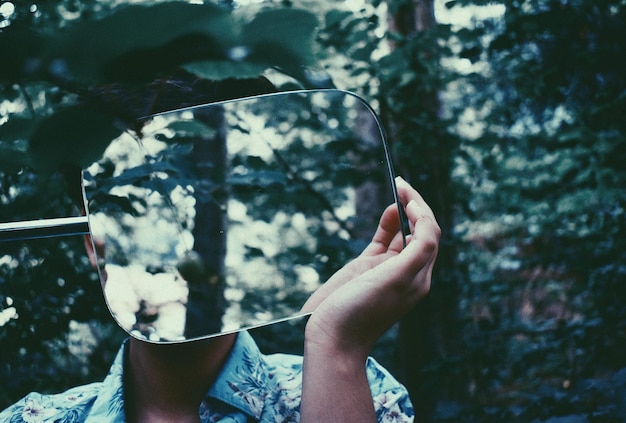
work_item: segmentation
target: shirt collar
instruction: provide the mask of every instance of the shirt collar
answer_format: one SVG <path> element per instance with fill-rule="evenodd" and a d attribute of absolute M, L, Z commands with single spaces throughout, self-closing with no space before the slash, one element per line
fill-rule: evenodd
<path fill-rule="evenodd" d="M 257 419 L 261 416 L 266 397 L 270 394 L 267 384 L 268 379 L 266 365 L 264 358 L 250 334 L 245 330 L 238 334 L 237 339 L 228 358 L 217 379 L 207 394 L 207 398 L 219 400 Z"/>
<path fill-rule="evenodd" d="M 106 417 L 106 421 L 113 423 L 122 423 L 126 422 L 124 407 L 123 373 L 126 360 L 126 354 L 128 343 L 127 339 L 119 350 L 107 376 L 103 382 L 100 392 L 93 406 L 86 423 L 93 421 L 100 421 Z"/>
<path fill-rule="evenodd" d="M 217 400 L 237 409 L 250 416 L 259 419 L 262 413 L 265 400 L 269 393 L 266 364 L 264 358 L 250 334 L 246 331 L 242 331 L 238 335 L 229 357 L 201 406 L 201 414 L 203 408 L 210 407 L 211 400 Z M 103 382 L 102 389 L 92 409 L 92 415 L 107 416 L 108 421 L 115 422 L 125 422 L 123 395 L 123 374 L 127 361 L 126 355 L 128 340 L 126 340 L 120 349 L 110 369 L 109 373 Z"/>

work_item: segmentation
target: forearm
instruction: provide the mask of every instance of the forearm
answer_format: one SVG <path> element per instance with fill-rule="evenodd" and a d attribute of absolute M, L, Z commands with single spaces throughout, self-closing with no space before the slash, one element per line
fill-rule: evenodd
<path fill-rule="evenodd" d="M 365 423 L 377 421 L 366 371 L 366 358 L 359 354 L 346 353 L 337 348 L 328 347 L 316 342 L 305 342 L 301 414 L 301 423 L 331 423 L 335 422 L 348 423 Z"/>
<path fill-rule="evenodd" d="M 405 390 L 388 387 L 381 391 L 380 385 L 373 383 L 376 407 L 368 379 L 367 356 L 378 338 L 412 308 L 430 290 L 431 276 L 437 253 L 440 231 L 432 211 L 417 192 L 403 180 L 397 180 L 399 197 L 409 220 L 411 235 L 406 237 L 402 230 L 396 205 L 391 205 L 382 214 L 378 228 L 369 245 L 362 254 L 338 272 L 312 296 L 302 310 L 307 312 L 314 311 L 306 325 L 301 420 L 306 423 L 331 422 L 373 422 L 385 415 L 391 419 L 400 417 L 405 421 L 412 421 L 413 410 Z"/>

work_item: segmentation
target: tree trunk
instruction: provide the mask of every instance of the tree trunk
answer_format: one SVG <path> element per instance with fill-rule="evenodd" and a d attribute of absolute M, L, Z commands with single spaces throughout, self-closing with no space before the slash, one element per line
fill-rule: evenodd
<path fill-rule="evenodd" d="M 442 238 L 430 294 L 400 324 L 399 352 L 401 364 L 401 376 L 408 389 L 415 407 L 417 418 L 421 421 L 432 421 L 437 402 L 462 399 L 465 386 L 460 376 L 458 361 L 462 353 L 460 327 L 457 314 L 459 294 L 458 284 L 459 278 L 456 254 L 450 241 L 453 228 L 453 191 L 451 185 L 452 159 L 455 146 L 440 125 L 432 124 L 433 130 L 422 139 L 411 140 L 414 146 L 411 153 L 399 158 L 399 172 L 417 188 L 432 208 L 442 229 Z M 404 3 L 390 19 L 391 30 L 406 36 L 431 29 L 436 25 L 433 0 L 415 0 L 410 3 Z M 416 95 L 420 98 L 414 110 L 408 110 L 402 115 L 382 112 L 386 125 L 391 131 L 391 140 L 399 139 L 402 131 L 418 133 L 424 129 L 411 129 L 410 117 L 426 112 L 433 123 L 438 121 L 440 105 L 438 91 L 421 89 L 418 93 L 404 93 L 400 95 Z"/>

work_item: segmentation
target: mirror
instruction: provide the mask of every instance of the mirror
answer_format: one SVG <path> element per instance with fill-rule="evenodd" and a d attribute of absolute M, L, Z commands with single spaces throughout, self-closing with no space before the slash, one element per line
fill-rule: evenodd
<path fill-rule="evenodd" d="M 300 316 L 300 308 L 316 288 L 363 249 L 372 236 L 383 208 L 396 200 L 392 169 L 381 125 L 370 107 L 356 95 L 336 89 L 278 93 L 200 106 L 162 113 L 141 120 L 134 134 L 127 133 L 112 142 L 101 159 L 83 172 L 85 202 L 103 289 L 109 309 L 120 326 L 133 336 L 159 344 L 205 338 Z"/>

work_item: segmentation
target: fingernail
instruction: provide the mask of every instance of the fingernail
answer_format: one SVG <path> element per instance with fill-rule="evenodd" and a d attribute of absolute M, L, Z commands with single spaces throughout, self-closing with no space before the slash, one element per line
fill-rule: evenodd
<path fill-rule="evenodd" d="M 410 200 L 406 207 L 408 212 L 409 211 L 413 214 L 418 214 L 419 212 L 419 206 L 415 200 Z"/>

